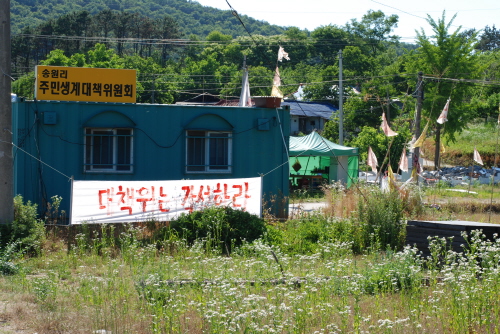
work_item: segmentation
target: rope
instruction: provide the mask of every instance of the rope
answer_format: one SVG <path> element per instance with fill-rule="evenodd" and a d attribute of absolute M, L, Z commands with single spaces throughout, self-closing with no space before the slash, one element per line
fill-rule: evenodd
<path fill-rule="evenodd" d="M 288 160 L 289 160 L 289 154 L 286 141 L 283 133 L 282 124 L 279 116 L 278 109 L 277 107 L 276 110 L 276 111 L 278 119 L 280 129 L 284 145 Z"/>
<path fill-rule="evenodd" d="M 17 149 L 26 154 L 32 158 L 43 164 L 57 172 L 65 177 L 70 181 L 72 180 L 72 177 L 70 177 L 66 175 L 60 171 L 46 163 L 29 153 L 11 142 L 10 143 L 2 140 L 0 140 L 0 142 L 10 144 Z"/>

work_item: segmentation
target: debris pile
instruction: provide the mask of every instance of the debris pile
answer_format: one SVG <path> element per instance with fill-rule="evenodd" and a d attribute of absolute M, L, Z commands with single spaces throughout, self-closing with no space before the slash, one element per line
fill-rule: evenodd
<path fill-rule="evenodd" d="M 449 183 L 450 187 L 464 183 L 467 184 L 470 182 L 478 182 L 481 184 L 489 184 L 493 181 L 495 185 L 500 182 L 500 168 L 493 168 L 489 169 L 478 166 L 469 167 L 458 166 L 454 167 L 445 167 L 436 171 L 424 171 L 421 175 L 424 180 L 423 181 L 430 184 L 434 183 L 438 181 L 443 181 Z"/>
<path fill-rule="evenodd" d="M 500 184 L 500 168 L 493 168 L 489 169 L 478 166 L 469 167 L 459 166 L 454 167 L 445 167 L 439 170 L 433 171 L 423 171 L 420 175 L 420 180 L 425 184 L 434 184 L 439 181 L 446 182 L 448 186 L 467 185 L 471 182 L 473 183 L 478 182 L 481 184 L 491 184 L 492 181 L 495 184 Z M 370 183 L 374 183 L 376 180 L 380 181 L 380 175 L 378 180 L 377 175 L 372 172 L 359 172 L 359 180 Z M 407 172 L 406 178 L 396 174 L 397 181 L 406 181 L 409 176 Z M 382 183 L 386 176 L 382 174 Z"/>

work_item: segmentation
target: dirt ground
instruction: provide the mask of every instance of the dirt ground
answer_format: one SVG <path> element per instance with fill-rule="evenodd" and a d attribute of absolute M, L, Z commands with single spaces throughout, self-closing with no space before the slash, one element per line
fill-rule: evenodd
<path fill-rule="evenodd" d="M 26 321 L 29 316 L 28 306 L 27 304 L 23 305 L 19 303 L 17 296 L 0 292 L 0 334 L 32 334 L 37 333 L 28 327 L 29 321 Z"/>

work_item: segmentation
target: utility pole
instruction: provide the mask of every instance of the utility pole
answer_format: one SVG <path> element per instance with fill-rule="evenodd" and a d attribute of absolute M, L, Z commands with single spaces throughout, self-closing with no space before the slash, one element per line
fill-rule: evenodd
<path fill-rule="evenodd" d="M 11 92 L 11 82 L 12 78 L 10 75 L 11 62 L 10 31 L 10 0 L 2 0 L 0 3 L 0 95 L 0 223 L 11 223 L 14 217 L 13 200 L 13 172 L 12 141 L 12 117 Z"/>
<path fill-rule="evenodd" d="M 339 145 L 343 145 L 344 141 L 343 130 L 343 73 L 342 62 L 343 58 L 342 53 L 342 49 L 340 49 L 339 52 L 339 86 L 338 84 L 339 90 Z"/>
<path fill-rule="evenodd" d="M 416 95 L 417 101 L 415 119 L 415 129 L 414 127 L 415 138 L 418 139 L 421 133 L 421 115 L 423 100 L 423 72 L 418 72 L 417 85 L 417 90 Z M 420 147 L 415 147 L 413 155 L 413 164 L 412 168 L 417 168 L 419 160 L 420 154 Z M 418 183 L 418 174 L 415 181 Z"/>

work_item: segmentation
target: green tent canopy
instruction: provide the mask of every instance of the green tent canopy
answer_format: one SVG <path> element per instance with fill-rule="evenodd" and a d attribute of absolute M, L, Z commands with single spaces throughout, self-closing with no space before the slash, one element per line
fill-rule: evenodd
<path fill-rule="evenodd" d="M 346 183 L 349 188 L 352 182 L 357 180 L 359 171 L 359 148 L 348 147 L 336 144 L 324 138 L 314 131 L 310 135 L 299 137 L 290 137 L 289 145 L 290 167 L 290 171 L 291 175 L 321 175 L 330 182 L 340 180 Z"/>

